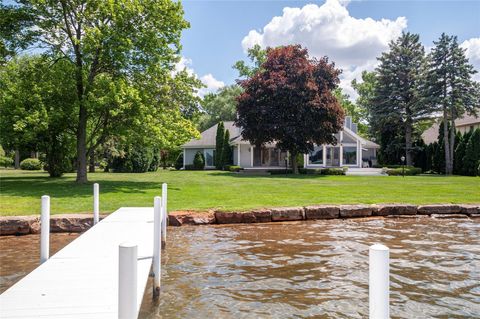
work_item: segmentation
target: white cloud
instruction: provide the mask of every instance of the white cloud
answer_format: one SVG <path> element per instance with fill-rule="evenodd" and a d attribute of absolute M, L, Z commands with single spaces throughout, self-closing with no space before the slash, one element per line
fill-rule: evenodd
<path fill-rule="evenodd" d="M 471 39 L 464 41 L 461 45 L 462 48 L 466 49 L 466 53 L 465 51 L 466 56 L 477 71 L 477 73 L 473 76 L 473 80 L 480 81 L 480 38 L 471 38 Z"/>
<path fill-rule="evenodd" d="M 299 44 L 307 48 L 311 56 L 321 57 L 326 55 L 344 71 L 341 77 L 341 87 L 354 98 L 356 95 L 349 82 L 355 78 L 359 79 L 363 70 L 373 70 L 377 64 L 377 57 L 388 48 L 388 43 L 400 36 L 407 26 L 407 20 L 404 16 L 393 20 L 386 19 L 376 20 L 370 18 L 360 19 L 350 16 L 347 7 L 348 1 L 328 0 L 322 5 L 309 4 L 301 8 L 293 8 L 287 7 L 283 9 L 283 15 L 275 17 L 260 31 L 251 30 L 242 41 L 242 46 L 245 51 L 257 43 L 263 47 L 293 44 Z"/>
<path fill-rule="evenodd" d="M 175 66 L 174 74 L 181 71 L 186 70 L 188 74 L 192 75 L 199 79 L 206 87 L 199 89 L 197 93 L 198 96 L 203 97 L 205 94 L 215 92 L 219 89 L 225 86 L 225 83 L 216 79 L 211 73 L 209 73 L 200 77 L 197 75 L 192 67 L 192 60 L 181 56 L 180 60 Z"/>
<path fill-rule="evenodd" d="M 215 92 L 219 89 L 225 86 L 225 82 L 215 79 L 213 75 L 209 73 L 201 77 L 200 79 L 206 86 L 206 88 L 201 88 L 198 93 L 199 96 L 203 97 L 205 94 Z"/>

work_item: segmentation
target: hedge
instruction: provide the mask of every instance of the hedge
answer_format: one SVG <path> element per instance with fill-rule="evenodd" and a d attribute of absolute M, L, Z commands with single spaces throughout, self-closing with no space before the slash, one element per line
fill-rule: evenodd
<path fill-rule="evenodd" d="M 14 161 L 11 158 L 3 156 L 0 156 L 0 166 L 5 167 L 5 168 L 13 166 Z"/>
<path fill-rule="evenodd" d="M 226 165 L 225 168 L 225 170 L 232 172 L 239 172 L 242 168 L 240 166 L 234 165 Z"/>
<path fill-rule="evenodd" d="M 40 161 L 40 160 L 33 158 L 27 158 L 20 163 L 20 168 L 23 170 L 41 170 L 42 168 L 42 164 Z"/>
<path fill-rule="evenodd" d="M 406 166 L 404 169 L 402 168 L 386 169 L 385 172 L 390 176 L 400 176 L 404 175 L 407 176 L 411 176 L 419 174 L 423 173 L 422 172 L 421 168 Z"/>

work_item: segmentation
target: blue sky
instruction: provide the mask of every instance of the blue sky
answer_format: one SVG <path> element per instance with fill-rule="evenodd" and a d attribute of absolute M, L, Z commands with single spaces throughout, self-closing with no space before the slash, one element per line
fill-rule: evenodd
<path fill-rule="evenodd" d="M 186 65 L 209 85 L 209 90 L 213 91 L 223 84 L 232 84 L 238 75 L 231 66 L 239 59 L 246 59 L 245 49 L 256 42 L 264 46 L 270 46 L 299 42 L 308 48 L 312 55 L 327 55 L 346 71 L 343 76 L 343 86 L 348 93 L 354 95 L 347 83 L 359 75 L 362 69 L 372 70 L 375 66 L 375 57 L 386 48 L 387 43 L 403 31 L 408 31 L 420 34 L 422 42 L 428 47 L 444 32 L 458 36 L 459 42 L 463 44 L 473 64 L 480 68 L 480 1 L 345 1 L 329 0 L 327 4 L 323 1 L 214 1 L 188 0 L 183 2 L 186 19 L 191 23 L 191 28 L 185 31 L 182 39 L 183 49 L 182 56 L 186 58 Z M 298 8 L 284 13 L 284 7 Z M 271 22 L 275 16 L 280 17 L 277 22 Z M 249 35 L 250 30 L 257 30 L 253 34 Z M 268 31 L 263 30 L 269 24 Z"/>

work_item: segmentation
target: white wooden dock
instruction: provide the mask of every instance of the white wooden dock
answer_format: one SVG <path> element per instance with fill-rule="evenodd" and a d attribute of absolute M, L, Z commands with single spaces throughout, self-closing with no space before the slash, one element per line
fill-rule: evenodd
<path fill-rule="evenodd" d="M 152 263 L 154 227 L 154 220 L 153 208 L 130 208 L 120 208 L 83 234 L 6 291 L 0 297 L 0 318 L 118 318 L 118 266 L 119 244 L 126 242 L 138 244 L 138 282 L 137 286 L 138 308 L 139 310 Z"/>

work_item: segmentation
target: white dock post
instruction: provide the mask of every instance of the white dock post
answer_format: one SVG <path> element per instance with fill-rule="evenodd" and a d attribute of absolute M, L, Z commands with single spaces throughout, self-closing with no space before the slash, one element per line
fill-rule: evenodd
<path fill-rule="evenodd" d="M 369 319 L 386 319 L 390 318 L 389 311 L 389 248 L 380 244 L 376 244 L 369 247 Z"/>
<path fill-rule="evenodd" d="M 94 214 L 93 223 L 94 225 L 98 223 L 99 221 L 99 185 L 98 183 L 94 183 L 93 186 L 93 198 Z"/>
<path fill-rule="evenodd" d="M 49 246 L 50 224 L 50 197 L 47 195 L 43 195 L 41 198 L 41 227 L 40 250 L 40 263 L 46 262 L 49 258 Z"/>
<path fill-rule="evenodd" d="M 166 183 L 163 183 L 162 186 L 162 248 L 166 248 L 166 240 L 167 224 L 168 220 L 167 205 L 167 196 L 168 188 Z"/>
<path fill-rule="evenodd" d="M 154 280 L 153 291 L 153 297 L 155 298 L 159 296 L 160 289 L 161 267 L 161 240 L 162 208 L 162 197 L 156 196 L 154 199 L 154 240 L 153 263 Z"/>
<path fill-rule="evenodd" d="M 138 314 L 137 307 L 137 245 L 129 243 L 123 243 L 119 245 L 119 274 L 118 297 L 118 319 L 136 319 Z"/>

